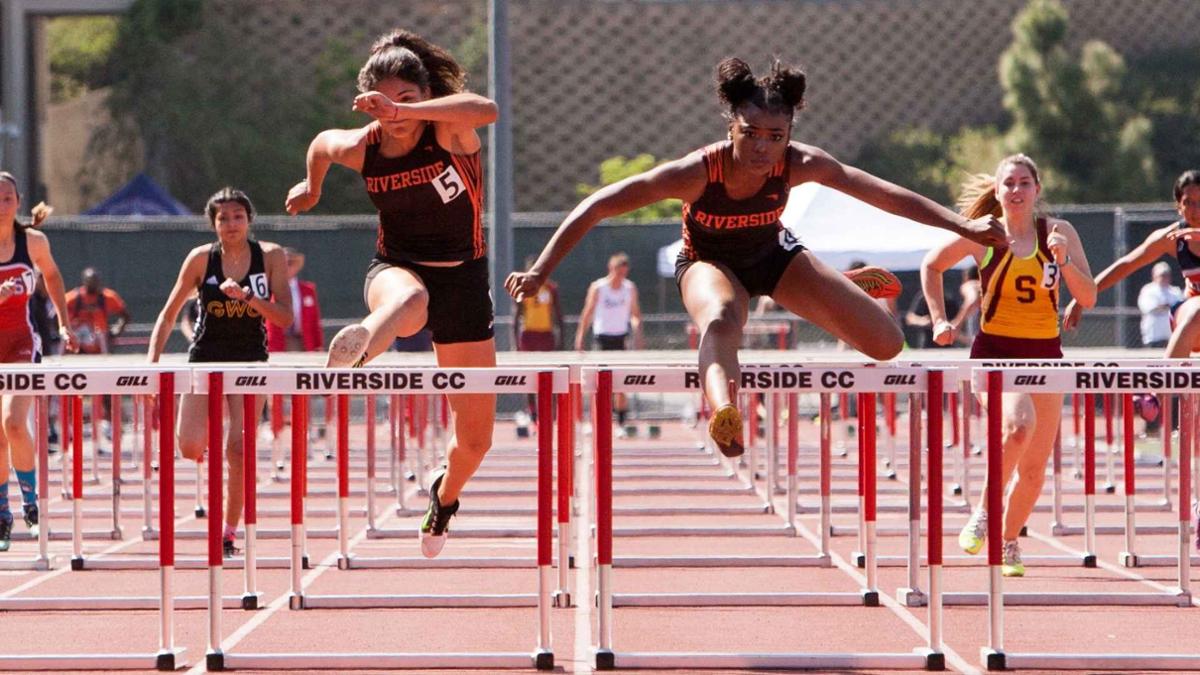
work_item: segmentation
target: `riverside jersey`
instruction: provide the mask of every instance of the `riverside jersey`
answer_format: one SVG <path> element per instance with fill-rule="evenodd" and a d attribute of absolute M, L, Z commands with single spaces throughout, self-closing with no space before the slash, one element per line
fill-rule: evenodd
<path fill-rule="evenodd" d="M 266 329 L 263 316 L 245 301 L 232 299 L 219 288 L 225 277 L 222 266 L 221 245 L 213 244 L 210 250 L 204 276 L 198 289 L 198 303 L 199 315 L 189 356 L 189 362 L 233 361 L 238 362 L 266 361 L 268 357 Z M 262 248 L 256 241 L 249 240 L 251 258 L 249 269 L 245 277 L 237 282 L 244 288 L 249 287 L 253 296 L 264 299 L 271 297 Z"/>
<path fill-rule="evenodd" d="M 771 171 L 760 190 L 749 198 L 736 200 L 729 197 L 725 187 L 723 174 L 725 161 L 732 158 L 732 142 L 718 142 L 695 152 L 702 153 L 707 172 L 707 185 L 698 200 L 683 205 L 683 256 L 690 260 L 714 260 L 740 267 L 750 265 L 765 257 L 772 247 L 780 245 L 790 250 L 799 244 L 782 225 L 780 218 L 786 206 L 790 188 L 788 174 L 790 148 Z"/>
<path fill-rule="evenodd" d="M 368 141 L 361 173 L 369 196 L 379 212 L 379 228 L 377 240 L 377 257 L 383 260 L 414 262 L 445 262 L 474 260 L 485 256 L 486 248 L 482 227 L 483 191 L 480 151 L 465 156 L 453 154 L 438 144 L 434 123 L 427 123 L 416 146 L 408 154 L 398 157 L 383 157 L 380 151 L 384 133 L 378 123 L 373 123 L 368 132 Z"/>

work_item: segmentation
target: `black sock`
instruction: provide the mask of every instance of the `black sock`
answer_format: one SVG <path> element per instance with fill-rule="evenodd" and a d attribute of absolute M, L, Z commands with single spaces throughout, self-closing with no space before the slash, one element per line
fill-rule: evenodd
<path fill-rule="evenodd" d="M 622 426 L 626 425 L 625 424 L 627 412 L 626 410 L 617 410 L 617 415 L 618 423 Z"/>

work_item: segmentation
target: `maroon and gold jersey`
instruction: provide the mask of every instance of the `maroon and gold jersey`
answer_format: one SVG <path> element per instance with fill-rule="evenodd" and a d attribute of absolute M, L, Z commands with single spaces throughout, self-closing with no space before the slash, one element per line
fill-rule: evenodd
<path fill-rule="evenodd" d="M 1039 217 L 1036 221 L 1036 244 L 1032 253 L 1025 257 L 1016 257 L 1008 247 L 988 248 L 980 267 L 983 296 L 981 314 L 981 331 L 989 335 L 1014 338 L 1050 339 L 1059 337 L 1058 296 L 1060 269 L 1051 258 L 1047 244 L 1047 219 Z"/>
<path fill-rule="evenodd" d="M 707 185 L 698 200 L 683 205 L 683 255 L 692 260 L 711 260 L 731 263 L 738 267 L 753 263 L 773 247 L 782 243 L 783 226 L 779 219 L 786 206 L 789 192 L 788 168 L 791 150 L 774 166 L 760 190 L 749 198 L 736 200 L 729 197 L 724 184 L 724 168 L 732 154 L 732 143 L 725 141 L 700 149 L 707 172 Z"/>
<path fill-rule="evenodd" d="M 480 151 L 467 155 L 456 155 L 438 145 L 434 123 L 428 123 L 417 144 L 409 153 L 399 157 L 385 157 L 380 154 L 383 132 L 378 123 L 373 123 L 368 132 L 368 141 L 361 173 L 371 200 L 378 210 L 380 222 L 377 241 L 377 256 L 384 260 L 416 262 L 442 262 L 475 260 L 487 254 L 482 226 L 483 190 Z"/>

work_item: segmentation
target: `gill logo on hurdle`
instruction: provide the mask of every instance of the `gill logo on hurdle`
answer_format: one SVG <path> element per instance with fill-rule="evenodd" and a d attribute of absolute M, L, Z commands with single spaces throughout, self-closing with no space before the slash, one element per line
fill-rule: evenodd
<path fill-rule="evenodd" d="M 0 369 L 0 393 L 28 395 L 53 394 L 159 394 L 158 374 L 166 372 L 175 373 L 175 393 L 187 393 L 191 391 L 190 369 L 154 367 L 133 372 L 128 368 L 89 368 L 39 367 L 35 368 L 25 367 Z"/>
<path fill-rule="evenodd" d="M 987 391 L 987 373 L 998 372 L 1002 373 L 1002 388 L 1006 392 L 1043 393 L 1143 393 L 1147 392 L 1170 393 L 1200 393 L 1200 368 L 1192 366 L 1195 361 L 1160 361 L 1153 365 L 1147 364 L 1140 367 L 1117 367 L 1021 368 L 976 367 L 972 369 L 972 385 L 976 391 Z"/>

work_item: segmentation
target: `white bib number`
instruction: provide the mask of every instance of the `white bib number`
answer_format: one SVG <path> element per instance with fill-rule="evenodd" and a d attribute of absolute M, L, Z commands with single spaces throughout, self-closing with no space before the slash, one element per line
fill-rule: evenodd
<path fill-rule="evenodd" d="M 1060 272 L 1060 268 L 1058 264 L 1053 262 L 1047 262 L 1043 267 L 1042 287 L 1048 289 L 1053 289 L 1057 287 L 1059 280 Z"/>
<path fill-rule="evenodd" d="M 452 164 L 434 179 L 433 184 L 444 204 L 450 202 L 465 192 L 465 184 L 461 177 Z"/>
<path fill-rule="evenodd" d="M 784 228 L 779 231 L 778 237 L 780 246 L 786 251 L 790 251 L 801 245 L 801 243 L 788 228 Z"/>
<path fill-rule="evenodd" d="M 252 292 L 254 296 L 263 299 L 269 298 L 269 290 L 266 275 L 264 272 L 263 274 L 254 274 L 250 275 L 250 283 Z"/>

